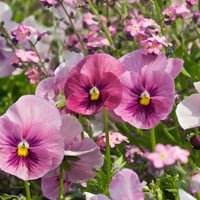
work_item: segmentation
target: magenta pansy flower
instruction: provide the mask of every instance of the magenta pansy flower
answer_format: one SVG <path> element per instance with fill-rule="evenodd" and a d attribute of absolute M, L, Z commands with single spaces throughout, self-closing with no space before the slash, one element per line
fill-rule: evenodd
<path fill-rule="evenodd" d="M 65 166 L 67 165 L 69 169 L 65 169 L 64 173 L 65 193 L 67 193 L 70 187 L 70 183 L 80 183 L 86 181 L 91 178 L 93 178 L 96 174 L 94 170 L 101 167 L 103 163 L 102 155 L 99 148 L 96 144 L 91 138 L 87 138 L 81 139 L 81 133 L 83 130 L 81 125 L 78 120 L 74 117 L 67 115 L 63 115 L 62 120 L 61 134 L 64 136 L 65 150 L 64 154 L 65 156 L 63 161 Z M 57 198 L 59 193 L 59 183 L 58 178 L 60 173 L 56 170 L 57 171 L 51 172 L 42 178 L 42 190 L 44 195 L 49 199 L 53 200 Z"/>
<path fill-rule="evenodd" d="M 124 86 L 122 100 L 119 106 L 114 110 L 116 114 L 120 116 L 123 120 L 135 127 L 143 129 L 149 129 L 155 126 L 162 120 L 168 116 L 172 109 L 174 100 L 174 83 L 172 78 L 167 72 L 163 71 L 144 70 L 143 72 L 139 73 L 134 71 L 130 72 L 128 71 L 121 75 L 121 81 Z"/>
<path fill-rule="evenodd" d="M 200 97 L 200 82 L 196 82 L 194 83 L 195 89 L 199 92 L 195 94 L 193 94 L 185 98 L 184 100 L 179 103 L 176 109 L 176 113 L 180 126 L 184 129 L 186 129 L 198 127 L 200 126 L 200 109 L 199 105 Z"/>
<path fill-rule="evenodd" d="M 52 170 L 58 167 L 62 160 L 64 155 L 64 146 L 63 137 L 60 133 L 61 120 L 60 115 L 56 108 L 47 101 L 39 97 L 31 95 L 27 95 L 22 97 L 15 103 L 14 103 L 0 119 L 0 155 L 1 159 L 0 166 L 1 170 L 18 177 L 21 179 L 26 180 L 36 179 L 41 177 L 51 170 Z"/>
<path fill-rule="evenodd" d="M 87 56 L 80 61 L 73 69 L 69 75 L 66 82 L 65 87 L 65 94 L 67 101 L 67 107 L 74 112 L 79 113 L 85 115 L 91 115 L 101 111 L 104 107 L 111 110 L 118 106 L 121 100 L 121 96 L 122 86 L 118 77 L 120 74 L 124 72 L 124 65 L 115 58 L 107 54 L 101 53 L 103 54 L 96 54 Z"/>

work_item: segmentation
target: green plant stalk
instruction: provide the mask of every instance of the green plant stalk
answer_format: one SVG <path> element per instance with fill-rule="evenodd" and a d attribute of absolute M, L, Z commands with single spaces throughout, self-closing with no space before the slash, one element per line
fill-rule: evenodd
<path fill-rule="evenodd" d="M 73 29 L 80 43 L 85 55 L 87 55 L 88 51 L 87 53 L 87 48 L 85 46 L 77 30 L 76 29 L 76 28 L 68 12 L 64 6 L 62 2 L 63 1 L 59 1 L 60 5 L 61 6 L 69 21 L 71 26 L 72 26 Z"/>
<path fill-rule="evenodd" d="M 24 182 L 25 186 L 26 196 L 26 200 L 31 200 L 30 186 L 30 184 L 26 179 Z"/>
<path fill-rule="evenodd" d="M 109 42 L 111 46 L 115 49 L 115 46 L 109 31 L 107 27 L 102 20 L 99 14 L 92 1 L 90 0 L 88 0 L 89 5 L 92 11 L 96 16 L 100 24 L 100 25 L 102 28 L 105 34 L 105 35 Z"/>
<path fill-rule="evenodd" d="M 155 149 L 156 143 L 155 131 L 155 128 L 151 128 L 150 131 L 150 135 L 151 149 L 152 153 Z"/>
<path fill-rule="evenodd" d="M 64 188 L 63 181 L 64 183 L 63 176 L 63 167 L 61 163 L 60 168 L 60 169 L 59 173 L 60 171 L 59 176 L 59 200 L 63 200 L 64 198 L 63 194 L 64 192 Z"/>
<path fill-rule="evenodd" d="M 48 77 L 49 75 L 47 70 L 46 67 L 45 67 L 40 55 L 38 51 L 35 46 L 35 44 L 32 44 L 34 43 L 30 40 L 29 42 L 32 47 L 34 51 L 38 57 L 42 67 L 44 70 L 46 76 Z"/>
<path fill-rule="evenodd" d="M 158 0 L 153 0 L 154 4 L 156 8 L 156 12 L 158 17 L 160 28 L 161 26 L 161 33 L 164 34 L 163 31 L 162 15 L 161 14 L 162 12 L 159 5 Z"/>
<path fill-rule="evenodd" d="M 105 108 L 103 112 L 104 116 L 104 128 L 106 139 L 106 167 L 107 179 L 106 192 L 108 189 L 108 187 L 111 180 L 111 163 L 110 150 L 109 135 L 108 119 L 108 113 L 106 109 Z"/>

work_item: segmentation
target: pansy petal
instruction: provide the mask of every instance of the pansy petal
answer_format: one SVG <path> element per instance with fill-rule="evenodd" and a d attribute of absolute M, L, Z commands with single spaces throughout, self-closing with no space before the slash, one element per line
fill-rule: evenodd
<path fill-rule="evenodd" d="M 180 125 L 183 129 L 187 129 L 191 128 L 198 127 L 200 126 L 200 109 L 199 105 L 200 99 L 200 94 L 192 94 L 191 96 L 187 97 L 182 101 L 179 103 L 176 109 L 176 113 L 178 120 L 178 121 Z"/>

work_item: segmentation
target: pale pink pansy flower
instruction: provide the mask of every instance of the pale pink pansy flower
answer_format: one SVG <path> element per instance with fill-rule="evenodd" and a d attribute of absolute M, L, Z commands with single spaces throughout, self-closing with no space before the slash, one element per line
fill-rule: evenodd
<path fill-rule="evenodd" d="M 71 69 L 83 58 L 83 54 L 81 53 L 79 53 L 71 52 L 67 54 L 66 61 L 58 66 L 55 71 L 55 75 L 51 77 L 46 78 L 40 81 L 36 89 L 36 90 L 35 94 L 46 99 L 56 106 L 63 114 L 69 112 L 69 110 L 66 106 L 66 99 L 64 95 L 64 87 L 67 76 Z"/>
<path fill-rule="evenodd" d="M 81 125 L 78 120 L 74 117 L 67 115 L 63 115 L 62 120 L 61 134 L 64 136 L 65 149 L 64 154 L 65 156 L 63 162 L 63 166 L 69 166 L 64 171 L 64 182 L 66 183 L 65 188 L 65 193 L 67 193 L 69 189 L 71 183 L 81 183 L 86 181 L 91 178 L 93 178 L 96 174 L 94 170 L 101 167 L 103 163 L 102 155 L 99 148 L 91 138 L 87 138 L 81 139 L 81 133 L 83 130 Z M 59 171 L 55 172 L 51 172 L 42 178 L 42 186 L 43 194 L 50 199 L 55 199 L 58 197 L 59 187 L 58 181 L 55 177 L 59 178 Z M 51 190 L 55 187 L 54 191 Z"/>
<path fill-rule="evenodd" d="M 180 126 L 184 129 L 186 129 L 198 127 L 200 126 L 200 110 L 199 105 L 200 97 L 200 82 L 195 82 L 194 85 L 195 88 L 199 93 L 193 94 L 187 97 L 178 104 L 176 109 L 176 113 Z"/>
<path fill-rule="evenodd" d="M 144 194 L 142 190 L 143 186 L 143 183 L 141 183 L 137 174 L 133 170 L 126 168 L 124 168 L 115 174 L 112 179 L 109 186 L 109 190 L 110 198 L 113 200 L 131 200 L 135 199 L 139 200 L 143 200 L 145 199 Z M 100 194 L 96 195 L 88 194 L 86 192 L 86 199 L 89 200 L 109 200 L 109 198 L 104 195 Z"/>
<path fill-rule="evenodd" d="M 21 179 L 26 180 L 38 179 L 50 171 L 58 167 L 62 161 L 64 156 L 64 144 L 63 137 L 60 133 L 61 122 L 61 118 L 59 113 L 56 108 L 47 101 L 39 97 L 31 95 L 26 95 L 21 97 L 18 101 L 14 103 L 0 119 L 0 152 L 1 156 L 0 169 L 8 173 L 16 176 Z"/>

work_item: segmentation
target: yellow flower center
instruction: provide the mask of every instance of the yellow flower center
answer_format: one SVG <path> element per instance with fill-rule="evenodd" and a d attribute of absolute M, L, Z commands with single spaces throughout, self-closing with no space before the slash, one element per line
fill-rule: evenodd
<path fill-rule="evenodd" d="M 146 91 L 145 91 L 141 94 L 139 103 L 144 106 L 148 106 L 150 103 L 150 98 L 151 100 L 149 93 Z"/>
<path fill-rule="evenodd" d="M 18 144 L 17 151 L 17 155 L 20 156 L 24 157 L 28 156 L 29 150 L 28 152 L 29 146 L 29 145 L 26 141 L 22 141 Z"/>
<path fill-rule="evenodd" d="M 93 101 L 98 100 L 100 95 L 100 93 L 97 87 L 94 86 L 94 87 L 90 89 L 89 93 L 90 95 L 90 99 Z"/>
<path fill-rule="evenodd" d="M 165 159 L 166 158 L 166 154 L 165 153 L 161 153 L 160 156 L 160 158 Z"/>

